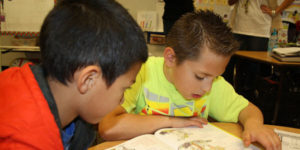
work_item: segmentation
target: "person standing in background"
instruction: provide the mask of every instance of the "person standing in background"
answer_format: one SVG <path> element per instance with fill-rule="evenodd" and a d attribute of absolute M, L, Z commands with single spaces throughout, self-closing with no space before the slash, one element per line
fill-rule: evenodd
<path fill-rule="evenodd" d="M 275 18 L 280 17 L 280 13 L 291 4 L 295 0 L 284 0 L 280 6 L 277 5 L 277 0 L 228 0 L 229 5 L 234 5 L 234 9 L 232 11 L 230 19 L 230 25 L 234 33 L 241 36 L 239 40 L 241 41 L 241 48 L 246 48 L 242 50 L 266 50 L 267 48 L 268 39 L 270 36 L 271 27 L 278 29 L 282 26 L 275 24 L 279 24 L 282 22 L 272 22 Z M 243 41 L 244 38 L 248 38 L 247 42 Z M 262 46 L 258 43 L 262 43 Z M 252 42 L 255 41 L 255 43 Z M 278 21 L 280 20 L 275 20 Z"/>
<path fill-rule="evenodd" d="M 177 20 L 184 14 L 188 12 L 193 12 L 194 10 L 193 0 L 164 0 L 165 4 L 163 17 L 163 23 L 164 33 L 167 35 L 169 31 L 175 22 Z"/>
<path fill-rule="evenodd" d="M 280 13 L 291 4 L 295 0 L 284 0 L 280 6 L 277 5 L 277 0 L 228 0 L 228 5 L 234 5 L 234 8 L 232 10 L 229 23 L 235 36 L 240 43 L 240 50 L 259 51 L 267 51 L 269 38 L 271 34 L 271 30 L 276 29 L 282 28 L 282 24 L 280 16 Z M 243 78 L 243 81 L 240 80 L 236 90 L 246 97 L 250 100 L 254 98 L 255 80 L 257 75 L 261 75 L 265 76 L 270 74 L 270 66 L 265 66 L 254 63 L 244 61 L 240 63 L 240 70 L 236 73 L 237 79 Z M 224 74 L 223 75 L 228 82 L 233 83 L 233 78 L 234 58 L 229 64 Z"/>

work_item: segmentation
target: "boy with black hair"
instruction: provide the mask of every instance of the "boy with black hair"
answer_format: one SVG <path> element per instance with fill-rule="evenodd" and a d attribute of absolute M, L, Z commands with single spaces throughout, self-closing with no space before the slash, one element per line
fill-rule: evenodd
<path fill-rule="evenodd" d="M 231 31 L 223 21 L 221 17 L 209 11 L 201 11 L 193 13 L 188 13 L 180 18 L 171 29 L 167 37 L 167 46 L 164 51 L 163 57 L 150 57 L 142 67 L 136 78 L 136 83 L 124 93 L 124 103 L 116 108 L 114 111 L 105 116 L 99 125 L 99 131 L 104 139 L 111 140 L 115 140 L 128 139 L 143 134 L 152 133 L 160 128 L 171 127 L 202 126 L 207 123 L 206 119 L 209 116 L 218 121 L 227 122 L 239 122 L 244 126 L 243 139 L 245 146 L 249 146 L 253 142 L 257 141 L 268 149 L 280 149 L 281 145 L 278 137 L 275 132 L 263 125 L 263 117 L 261 111 L 255 106 L 243 97 L 235 92 L 233 88 L 221 75 L 224 71 L 231 57 L 238 48 L 239 44 L 234 38 Z"/>
<path fill-rule="evenodd" d="M 135 82 L 135 78 L 143 62 L 147 61 L 148 53 L 143 33 L 134 20 L 122 6 L 113 0 L 65 0 L 59 2 L 51 11 L 46 18 L 42 26 L 40 34 L 40 46 L 42 59 L 40 65 L 27 64 L 20 68 L 10 68 L 0 73 L 0 149 L 87 149 L 93 141 L 96 133 L 93 129 L 91 124 L 95 124 L 99 122 L 103 116 L 119 104 L 124 92 L 131 84 Z"/>

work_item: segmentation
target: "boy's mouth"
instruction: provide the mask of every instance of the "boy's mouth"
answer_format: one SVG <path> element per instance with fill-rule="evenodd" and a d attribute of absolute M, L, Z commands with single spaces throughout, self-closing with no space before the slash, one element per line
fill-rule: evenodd
<path fill-rule="evenodd" d="M 202 97 L 202 95 L 196 94 L 192 94 L 193 99 L 194 98 L 198 98 Z"/>

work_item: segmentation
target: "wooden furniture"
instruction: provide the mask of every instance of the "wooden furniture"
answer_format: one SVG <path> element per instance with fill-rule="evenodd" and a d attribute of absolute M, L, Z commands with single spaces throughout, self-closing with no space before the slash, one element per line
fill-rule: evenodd
<path fill-rule="evenodd" d="M 238 137 L 241 137 L 242 133 L 242 128 L 240 124 L 234 123 L 227 123 L 215 122 L 211 124 L 213 124 L 222 129 Z M 124 140 L 122 141 L 110 141 L 104 142 L 95 146 L 89 148 L 88 150 L 101 150 L 112 147 L 114 146 L 122 143 L 126 141 Z M 277 129 L 300 134 L 300 129 L 285 127 L 281 126 L 269 125 L 265 125 L 268 127 L 272 129 Z M 257 146 L 261 148 L 263 147 L 257 143 L 253 143 Z"/>
<path fill-rule="evenodd" d="M 269 54 L 265 51 L 237 51 L 234 55 L 240 58 L 243 58 L 251 60 L 258 62 L 271 64 L 279 66 L 300 66 L 300 63 L 296 62 L 283 62 L 276 59 L 270 56 L 267 55 Z"/>
<path fill-rule="evenodd" d="M 278 118 L 278 114 L 280 103 L 282 100 L 284 96 L 283 95 L 284 92 L 283 92 L 286 88 L 285 82 L 286 83 L 287 83 L 287 79 L 286 74 L 288 69 L 294 68 L 296 69 L 300 69 L 300 63 L 294 62 L 282 62 L 268 55 L 269 54 L 265 51 L 237 51 L 234 55 L 235 58 L 236 56 L 237 60 L 238 60 L 236 64 L 237 66 L 239 62 L 238 61 L 242 59 L 246 59 L 251 61 L 260 63 L 271 64 L 273 67 L 278 69 L 280 74 L 279 81 L 279 85 L 277 94 L 277 98 L 275 102 L 274 112 L 273 115 L 272 124 L 276 124 L 277 118 Z M 237 85 L 237 79 L 235 79 L 234 82 L 235 82 L 234 85 Z M 238 71 L 238 67 L 236 67 L 237 70 L 235 71 Z"/>
<path fill-rule="evenodd" d="M 13 52 L 39 52 L 40 50 L 41 49 L 37 46 L 0 46 L 0 73 L 2 70 L 2 53 Z"/>

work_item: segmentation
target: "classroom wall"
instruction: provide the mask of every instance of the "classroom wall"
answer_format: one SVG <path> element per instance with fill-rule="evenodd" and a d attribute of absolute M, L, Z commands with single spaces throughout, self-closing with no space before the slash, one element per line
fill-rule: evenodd
<path fill-rule="evenodd" d="M 135 20 L 137 20 L 137 16 L 138 12 L 143 11 L 155 11 L 159 12 L 157 17 L 158 21 L 158 25 L 160 22 L 160 29 L 159 29 L 162 33 L 162 18 L 161 18 L 163 11 L 163 7 L 158 8 L 158 3 L 163 5 L 162 1 L 156 0 L 115 0 L 118 2 L 124 7 L 125 7 Z M 3 66 L 9 66 L 11 65 L 13 60 L 17 58 L 25 58 L 27 57 L 32 58 L 30 57 L 36 58 L 36 54 L 19 52 L 8 52 L 10 53 L 6 53 L 2 54 L 1 61 Z M 163 45 L 159 45 L 147 44 L 149 52 L 150 55 L 155 56 L 162 56 L 165 46 Z M 14 39 L 12 35 L 0 35 L 0 45 L 14 45 L 13 43 Z"/>
<path fill-rule="evenodd" d="M 164 4 L 163 0 L 115 0 L 118 2 L 124 7 L 128 10 L 128 11 L 141 27 L 144 31 L 159 32 L 163 32 L 163 28 L 162 17 L 164 9 Z M 152 27 L 148 27 L 142 26 L 142 21 L 148 22 L 152 22 Z"/>
<path fill-rule="evenodd" d="M 11 61 L 17 58 L 22 58 L 26 57 L 25 54 L 26 53 L 14 52 L 10 52 L 8 53 L 4 53 L 1 55 L 1 59 L 0 59 L 2 63 L 3 66 L 8 66 L 13 62 Z M 4 35 L 0 35 L 0 45 L 11 45 L 12 42 L 13 36 Z"/>
<path fill-rule="evenodd" d="M 124 7 L 128 10 L 128 11 L 133 17 L 133 18 L 137 19 L 137 12 L 140 11 L 151 11 L 156 10 L 156 6 L 157 0 L 115 0 L 118 2 Z"/>
<path fill-rule="evenodd" d="M 137 20 L 137 18 L 138 12 L 143 11 L 156 11 L 158 12 L 157 16 L 158 22 L 157 22 L 160 29 L 157 29 L 161 32 L 163 31 L 162 26 L 162 19 L 161 17 L 163 12 L 162 8 L 163 9 L 161 5 L 158 4 L 162 4 L 162 1 L 156 0 L 115 0 L 118 2 L 125 8 L 126 8 L 135 20 Z M 165 46 L 164 45 L 160 45 L 146 44 L 148 45 L 148 49 L 150 53 L 150 55 L 157 56 L 162 56 Z"/>
<path fill-rule="evenodd" d="M 37 59 L 40 58 L 40 54 L 37 52 L 6 52 L 2 52 L 1 58 L 0 60 L 2 64 L 2 66 L 11 66 L 17 58 Z M 0 35 L 0 45 L 4 45 L 2 46 L 9 45 L 14 45 L 18 42 L 21 42 L 16 40 L 13 35 Z"/>

